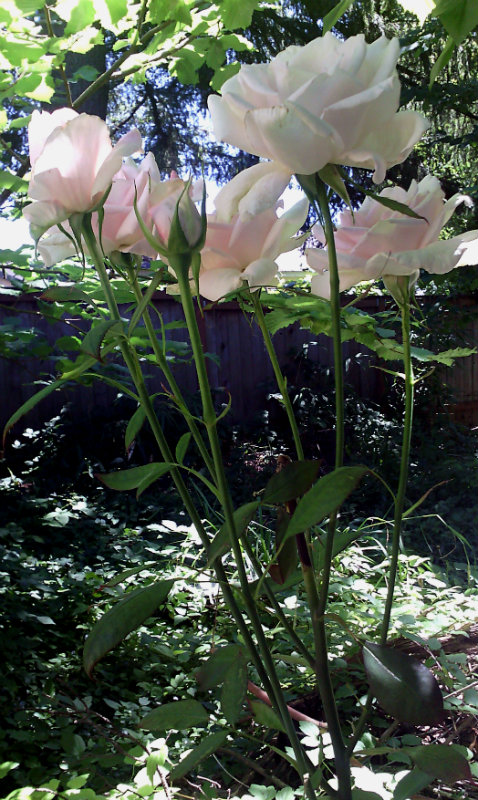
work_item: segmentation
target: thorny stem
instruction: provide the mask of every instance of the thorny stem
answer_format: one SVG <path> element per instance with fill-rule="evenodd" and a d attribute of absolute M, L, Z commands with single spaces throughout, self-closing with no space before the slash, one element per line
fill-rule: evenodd
<path fill-rule="evenodd" d="M 243 637 L 254 664 L 269 696 L 274 698 L 276 707 L 280 714 L 293 748 L 299 773 L 306 787 L 309 800 L 316 800 L 316 794 L 308 780 L 309 772 L 313 769 L 301 746 L 287 708 L 273 662 L 248 584 L 239 543 L 235 531 L 232 505 L 223 468 L 216 428 L 216 418 L 208 382 L 204 358 L 188 278 L 184 276 L 179 279 L 184 309 L 196 361 L 201 390 L 205 404 L 204 415 L 208 433 L 214 432 L 210 439 L 217 476 L 217 484 L 224 500 L 223 506 L 238 556 L 237 565 L 246 606 L 259 644 L 259 653 L 238 607 L 220 560 L 216 559 L 215 568 L 227 603 Z M 173 466 L 174 459 L 156 415 L 144 382 L 136 353 L 125 340 L 120 341 L 120 349 L 132 378 L 163 458 L 171 464 L 170 473 L 186 509 L 206 548 L 209 540 L 190 495 L 177 467 Z M 109 311 L 113 319 L 121 321 L 118 306 L 91 225 L 91 220 L 86 217 L 83 224 L 83 234 L 90 254 L 95 264 L 105 296 Z"/>
<path fill-rule="evenodd" d="M 263 584 L 263 589 L 277 616 L 278 620 L 283 626 L 291 640 L 295 645 L 298 651 L 303 657 L 315 673 L 315 660 L 303 642 L 297 634 L 285 615 L 280 604 L 266 580 Z M 259 579 L 261 578 L 262 572 L 261 566 L 252 548 L 248 542 L 244 539 L 244 548 L 251 563 Z"/>
<path fill-rule="evenodd" d="M 401 534 L 403 513 L 408 476 L 413 414 L 414 378 L 411 356 L 410 333 L 410 300 L 408 294 L 408 275 L 402 281 L 406 286 L 407 295 L 403 303 L 399 304 L 401 315 L 402 329 L 403 358 L 405 381 L 405 405 L 399 481 L 394 510 L 394 525 L 392 537 L 392 545 L 389 582 L 381 629 L 380 641 L 381 645 L 386 644 L 393 602 L 397 573 Z"/>
<path fill-rule="evenodd" d="M 122 354 L 133 380 L 162 456 L 167 463 L 174 464 L 174 459 L 157 418 L 151 400 L 147 391 L 135 351 L 124 340 L 119 344 Z M 232 614 L 263 684 L 269 693 L 272 689 L 267 672 L 257 651 L 246 623 L 238 606 L 219 557 L 215 562 L 214 567 L 228 607 Z M 120 321 L 121 319 L 115 297 L 108 278 L 102 255 L 99 250 L 90 222 L 84 221 L 83 233 L 88 250 L 97 270 L 109 311 L 113 319 Z M 171 466 L 170 473 L 177 490 L 206 550 L 210 543 L 209 539 L 186 486 L 177 467 Z"/>
<path fill-rule="evenodd" d="M 350 764 L 341 729 L 330 675 L 327 651 L 327 640 L 324 615 L 327 607 L 336 523 L 336 512 L 330 517 L 327 533 L 316 624 L 318 644 L 317 654 L 317 670 L 319 690 L 333 746 L 338 783 L 339 800 L 351 800 L 351 781 Z M 341 317 L 338 267 L 334 236 L 334 229 L 328 202 L 326 186 L 322 181 L 316 179 L 316 198 L 324 221 L 329 265 L 332 327 L 334 363 L 336 426 L 336 438 L 335 469 L 343 465 L 344 429 L 343 368 L 342 363 L 341 330 Z"/>
<path fill-rule="evenodd" d="M 267 327 L 263 310 L 260 300 L 260 291 L 255 291 L 250 293 L 255 313 L 255 318 L 262 334 L 264 343 L 273 369 L 277 385 L 281 394 L 284 405 L 293 437 L 298 460 L 304 460 L 304 454 L 297 423 L 290 399 L 287 389 L 287 384 L 279 364 L 269 331 Z"/>
<path fill-rule="evenodd" d="M 213 480 L 215 480 L 215 474 L 214 465 L 197 425 L 185 402 L 180 389 L 170 368 L 162 350 L 159 344 L 151 317 L 147 308 L 145 308 L 142 315 L 145 326 L 155 357 L 160 368 L 164 374 L 173 395 L 173 399 L 181 411 L 188 425 L 195 442 L 206 466 Z M 137 279 L 135 275 L 132 280 L 132 286 L 136 299 L 138 303 L 142 302 L 143 296 Z"/>
<path fill-rule="evenodd" d="M 206 370 L 206 366 L 187 271 L 180 264 L 177 270 L 171 265 L 177 276 L 183 308 L 191 342 L 203 406 L 203 413 L 215 467 L 217 484 L 226 521 L 230 534 L 235 563 L 248 615 L 256 637 L 259 649 L 272 691 L 269 695 L 282 720 L 294 752 L 298 770 L 306 789 L 309 800 L 316 800 L 315 790 L 306 779 L 310 772 L 311 765 L 300 743 L 293 723 L 288 712 L 287 707 L 269 648 L 249 585 L 235 523 L 233 506 L 225 473 L 217 430 L 217 420 Z"/>

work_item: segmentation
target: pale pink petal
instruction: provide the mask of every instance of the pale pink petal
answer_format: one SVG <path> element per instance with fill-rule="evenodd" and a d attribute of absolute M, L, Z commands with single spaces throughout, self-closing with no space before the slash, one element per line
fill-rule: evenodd
<path fill-rule="evenodd" d="M 141 136 L 138 130 L 134 129 L 123 136 L 112 149 L 103 162 L 97 172 L 92 188 L 92 196 L 102 195 L 111 183 L 115 175 L 120 168 L 124 157 L 129 156 L 142 150 L 142 141 Z"/>
<path fill-rule="evenodd" d="M 366 54 L 356 74 L 357 79 L 366 85 L 380 83 L 393 75 L 400 53 L 400 44 L 397 38 L 389 39 L 384 36 L 382 36 L 373 43 L 367 45 Z"/>
<path fill-rule="evenodd" d="M 366 259 L 379 252 L 390 253 L 402 251 L 405 243 L 409 251 L 420 248 L 427 233 L 428 223 L 423 220 L 402 216 L 403 217 L 380 221 L 367 230 L 354 247 L 354 254 Z"/>
<path fill-rule="evenodd" d="M 428 128 L 429 124 L 421 115 L 414 111 L 402 111 L 394 115 L 390 121 L 381 125 L 379 129 L 374 129 L 358 147 L 344 155 L 343 163 L 348 166 L 353 166 L 376 169 L 372 180 L 377 184 L 381 183 L 385 176 L 385 170 L 404 161 L 414 146 Z"/>
<path fill-rule="evenodd" d="M 261 257 L 264 244 L 272 227 L 277 223 L 277 217 L 274 209 L 266 209 L 266 211 L 242 221 L 239 216 L 235 219 L 229 244 L 229 248 L 235 255 L 238 261 L 244 267 L 257 258 Z"/>
<path fill-rule="evenodd" d="M 76 249 L 73 241 L 56 227 L 53 227 L 48 233 L 48 235 L 40 240 L 37 246 L 37 252 L 44 265 L 48 268 L 66 259 L 76 255 Z"/>
<path fill-rule="evenodd" d="M 48 201 L 38 201 L 30 204 L 24 207 L 23 214 L 30 224 L 39 228 L 46 230 L 50 227 L 66 219 L 64 206 Z"/>
<path fill-rule="evenodd" d="M 275 207 L 278 198 L 283 192 L 289 183 L 292 176 L 291 172 L 276 164 L 270 163 L 260 163 L 241 172 L 220 190 L 215 200 L 216 214 L 217 221 L 228 221 L 238 213 L 243 219 L 252 217 L 268 208 Z"/>
<path fill-rule="evenodd" d="M 28 128 L 29 150 L 29 154 L 31 166 L 33 167 L 45 144 L 51 133 L 58 127 L 62 127 L 65 123 L 78 116 L 77 112 L 70 108 L 62 108 L 56 110 L 51 113 L 43 111 L 34 110 Z"/>
<path fill-rule="evenodd" d="M 304 199 L 297 203 L 281 215 L 274 224 L 269 233 L 263 245 L 261 253 L 262 257 L 274 260 L 281 253 L 297 247 L 300 242 L 291 239 L 298 231 L 305 222 L 309 208 L 308 200 Z"/>
<path fill-rule="evenodd" d="M 473 231 L 445 240 L 437 241 L 421 249 L 401 252 L 388 255 L 382 253 L 375 256 L 366 263 L 375 271 L 379 270 L 380 274 L 403 275 L 409 275 L 417 270 L 422 269 L 434 274 L 445 274 L 460 266 L 464 266 L 474 262 L 477 251 L 476 241 L 478 237 L 478 231 Z"/>
<path fill-rule="evenodd" d="M 217 139 L 228 143 L 241 149 L 244 149 L 246 136 L 244 127 L 243 116 L 239 114 L 233 109 L 228 101 L 228 95 L 221 97 L 212 94 L 208 99 L 208 107 L 211 115 L 214 132 Z"/>
<path fill-rule="evenodd" d="M 272 159 L 295 173 L 304 174 L 312 174 L 329 163 L 334 152 L 335 143 L 329 126 L 317 119 L 305 121 L 305 114 L 293 108 L 282 107 L 249 110 L 244 117 L 249 151 L 257 155 Z"/>
<path fill-rule="evenodd" d="M 278 268 L 276 263 L 272 259 L 262 258 L 251 263 L 242 274 L 242 278 L 247 281 L 251 290 L 257 289 L 262 286 L 274 286 L 277 282 L 277 276 Z"/>
<path fill-rule="evenodd" d="M 240 288 L 242 284 L 242 275 L 240 270 L 230 269 L 214 269 L 201 272 L 199 276 L 199 284 L 200 294 L 210 301 L 217 301 L 226 295 Z"/>

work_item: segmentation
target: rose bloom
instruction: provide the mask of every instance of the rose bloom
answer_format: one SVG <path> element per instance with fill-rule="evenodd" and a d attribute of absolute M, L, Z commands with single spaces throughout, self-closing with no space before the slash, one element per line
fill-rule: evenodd
<path fill-rule="evenodd" d="M 361 282 L 381 278 L 392 289 L 397 276 L 409 276 L 410 286 L 418 279 L 420 268 L 435 274 L 447 273 L 456 267 L 472 264 L 478 262 L 478 231 L 474 230 L 446 240 L 439 240 L 440 232 L 460 203 L 470 201 L 465 195 L 456 194 L 445 202 L 445 196 L 438 180 L 433 176 L 427 176 L 418 183 L 413 180 L 407 192 L 399 187 L 384 189 L 379 195 L 403 203 L 425 219 L 418 219 L 410 217 L 386 207 L 371 198 L 366 198 L 361 207 L 353 214 L 348 210 L 340 213 L 335 238 L 341 292 Z M 330 296 L 327 249 L 308 248 L 306 252 L 307 262 L 318 274 L 312 278 L 311 293 L 327 298 Z M 315 225 L 312 232 L 318 241 L 325 244 L 325 236 L 321 225 Z"/>
<path fill-rule="evenodd" d="M 361 34 L 342 41 L 329 32 L 302 47 L 291 45 L 266 64 L 243 65 L 238 73 L 223 84 L 220 96 L 210 96 L 209 104 L 214 130 L 218 138 L 251 153 L 273 161 L 279 169 L 298 174 L 313 174 L 329 163 L 374 169 L 374 182 L 383 182 L 387 168 L 403 162 L 428 126 L 426 120 L 413 110 L 398 112 L 400 85 L 396 68 L 400 48 L 398 40 L 382 37 L 368 45 Z"/>
<path fill-rule="evenodd" d="M 126 160 L 114 177 L 109 194 L 104 205 L 104 215 L 101 233 L 101 243 L 104 254 L 108 255 L 115 251 L 151 257 L 156 257 L 156 252 L 146 239 L 140 227 L 134 207 L 135 196 L 138 214 L 150 230 L 152 229 L 150 209 L 153 187 L 161 184 L 161 178 L 153 153 L 148 153 L 139 166 L 131 159 Z M 97 214 L 93 214 L 92 224 L 93 228 L 98 238 L 99 233 L 98 228 Z"/>
<path fill-rule="evenodd" d="M 157 250 L 147 241 L 139 224 L 134 205 L 135 196 L 138 213 L 146 226 L 162 247 L 167 248 L 171 224 L 177 203 L 182 195 L 179 211 L 179 218 L 186 235 L 196 240 L 200 234 L 201 222 L 191 194 L 195 198 L 201 195 L 202 181 L 193 186 L 190 193 L 184 191 L 187 183 L 172 172 L 170 178 L 162 180 L 153 155 L 149 153 L 138 166 L 131 158 L 125 161 L 113 178 L 111 188 L 103 207 L 104 214 L 101 230 L 101 247 L 104 254 L 109 256 L 116 251 L 154 258 L 158 255 Z M 37 248 L 38 254 L 47 267 L 76 254 L 74 242 L 57 227 L 53 225 L 41 239 Z M 92 213 L 92 227 L 99 243 L 100 238 L 97 212 Z M 61 226 L 72 236 L 72 232 L 67 222 Z"/>
<path fill-rule="evenodd" d="M 201 267 L 199 277 L 200 294 L 214 302 L 227 294 L 240 288 L 244 282 L 253 290 L 265 285 L 275 284 L 278 267 L 275 261 L 279 254 L 296 248 L 302 241 L 303 237 L 292 238 L 305 221 L 308 213 L 308 200 L 301 200 L 278 218 L 275 209 L 269 209 L 247 220 L 241 220 L 237 215 L 228 223 L 219 221 L 218 213 L 208 215 L 208 224 L 204 248 L 201 252 Z"/>
<path fill-rule="evenodd" d="M 30 161 L 32 166 L 29 193 L 34 202 L 25 208 L 24 213 L 34 229 L 45 230 L 77 213 L 85 212 L 93 209 L 110 185 L 114 176 L 121 167 L 123 158 L 141 149 L 141 137 L 137 130 L 130 131 L 113 146 L 106 123 L 98 117 L 77 113 L 70 109 L 60 109 L 51 113 L 34 111 L 29 126 Z"/>

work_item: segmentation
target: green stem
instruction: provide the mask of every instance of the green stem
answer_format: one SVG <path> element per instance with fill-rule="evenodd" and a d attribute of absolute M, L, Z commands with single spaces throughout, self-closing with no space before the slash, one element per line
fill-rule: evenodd
<path fill-rule="evenodd" d="M 317 632 L 318 646 L 317 650 L 318 684 L 333 746 L 338 783 L 339 800 L 351 800 L 351 778 L 349 758 L 342 734 L 329 669 L 327 649 L 327 640 L 324 615 L 327 607 L 337 516 L 334 512 L 329 521 L 325 546 L 324 565 L 321 576 L 321 583 L 317 614 Z M 341 317 L 338 267 L 333 224 L 330 212 L 325 183 L 316 179 L 316 198 L 324 221 L 328 255 L 330 282 L 330 294 L 334 363 L 336 427 L 335 469 L 341 467 L 343 463 L 344 437 L 344 404 L 341 332 Z"/>
<path fill-rule="evenodd" d="M 215 474 L 214 465 L 197 425 L 185 402 L 180 389 L 169 366 L 157 339 L 156 332 L 147 308 L 144 309 L 142 316 L 145 326 L 156 360 L 166 379 L 172 392 L 174 399 L 177 403 L 187 423 L 196 444 L 206 466 L 213 480 L 215 480 Z M 136 276 L 132 276 L 132 286 L 136 299 L 139 304 L 142 300 L 143 296 Z"/>
<path fill-rule="evenodd" d="M 277 616 L 278 620 L 282 625 L 299 652 L 314 671 L 316 666 L 315 660 L 300 638 L 295 631 L 283 612 L 282 608 L 268 582 L 264 581 L 262 587 Z M 262 575 L 261 565 L 248 541 L 244 539 L 244 548 L 259 579 Z"/>
<path fill-rule="evenodd" d="M 408 277 L 406 277 L 406 285 L 407 297 L 404 302 L 399 304 L 401 313 L 402 328 L 403 357 L 405 380 L 405 407 L 399 481 L 394 510 L 394 525 L 392 539 L 392 546 L 389 582 L 382 623 L 380 641 L 382 645 L 386 644 L 390 622 L 398 566 L 403 514 L 408 476 L 413 415 L 414 377 L 411 356 L 410 333 L 410 303 L 408 295 Z"/>
<path fill-rule="evenodd" d="M 147 391 L 136 354 L 128 345 L 126 341 L 121 341 L 120 348 L 125 362 L 129 370 L 161 454 L 165 462 L 173 464 L 174 458 L 155 413 L 151 399 Z M 271 697 L 274 689 L 268 673 L 260 656 L 236 601 L 220 559 L 216 559 L 214 567 L 227 604 L 234 618 L 265 689 Z M 83 228 L 84 237 L 91 257 L 95 264 L 105 296 L 110 314 L 113 319 L 120 321 L 120 314 L 101 254 L 91 227 L 91 222 L 85 221 Z M 209 546 L 210 542 L 187 488 L 177 467 L 171 466 L 170 473 L 176 488 L 205 548 Z M 310 800 L 316 800 L 311 795 Z"/>
<path fill-rule="evenodd" d="M 298 460 L 304 460 L 304 454 L 297 423 L 288 392 L 285 378 L 280 367 L 272 340 L 266 324 L 263 309 L 260 300 L 260 290 L 250 293 L 255 313 L 255 317 L 262 334 L 264 343 L 273 369 L 277 385 L 281 394 L 295 444 Z"/>
<path fill-rule="evenodd" d="M 381 628 L 380 641 L 382 645 L 386 644 L 391 617 L 397 573 L 404 503 L 408 476 L 413 414 L 414 378 L 410 347 L 410 303 L 408 297 L 403 303 L 399 303 L 401 313 L 402 327 L 403 357 L 405 380 L 405 401 L 399 483 L 394 505 L 394 525 L 392 537 L 392 547 L 389 580 L 387 594 Z M 369 691 L 366 702 L 356 725 L 354 733 L 349 742 L 348 751 L 350 755 L 365 728 L 372 704 L 372 695 Z M 408 278 L 406 278 L 406 290 L 408 293 Z"/>
<path fill-rule="evenodd" d="M 236 567 L 247 612 L 253 628 L 271 689 L 269 696 L 281 718 L 292 746 L 297 764 L 297 768 L 306 787 L 309 800 L 316 800 L 315 792 L 307 779 L 310 772 L 311 765 L 299 741 L 293 722 L 290 717 L 266 638 L 249 585 L 235 523 L 233 505 L 225 473 L 217 430 L 217 420 L 208 379 L 204 355 L 190 286 L 188 274 L 181 263 L 175 271 L 178 281 L 182 303 L 193 352 L 203 407 L 203 415 L 209 439 L 216 475 L 216 479 L 225 518 L 230 534 Z"/>

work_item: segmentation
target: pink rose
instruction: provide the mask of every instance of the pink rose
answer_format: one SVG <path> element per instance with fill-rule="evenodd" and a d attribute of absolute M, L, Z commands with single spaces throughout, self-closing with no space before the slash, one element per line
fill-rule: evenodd
<path fill-rule="evenodd" d="M 420 268 L 435 274 L 443 274 L 457 267 L 477 263 L 478 231 L 471 231 L 446 240 L 439 240 L 440 232 L 460 203 L 468 200 L 464 195 L 456 194 L 447 201 L 439 182 L 434 176 L 427 176 L 421 182 L 412 181 L 408 191 L 398 187 L 384 189 L 379 195 L 402 202 L 425 219 L 416 219 L 390 209 L 367 197 L 359 210 L 352 214 L 348 209 L 340 214 L 335 237 L 341 291 L 348 289 L 362 281 L 379 279 L 394 282 L 394 276 L 410 276 L 410 285 L 418 279 Z M 328 255 L 326 249 L 308 248 L 306 252 L 307 262 L 318 274 L 312 278 L 311 293 L 324 297 L 330 297 L 328 266 Z M 325 235 L 320 225 L 313 227 L 313 235 L 325 245 Z"/>
<path fill-rule="evenodd" d="M 415 111 L 398 111 L 400 87 L 396 66 L 400 49 L 398 39 L 389 40 L 383 36 L 371 44 L 367 44 L 362 34 L 341 40 L 329 32 L 302 47 L 290 46 L 266 64 L 243 65 L 238 73 L 223 84 L 220 96 L 210 96 L 209 104 L 214 130 L 218 138 L 246 151 L 273 161 L 279 168 L 288 170 L 289 174 L 313 174 L 329 163 L 374 169 L 374 182 L 383 182 L 387 168 L 404 161 L 429 124 Z"/>
<path fill-rule="evenodd" d="M 122 137 L 116 145 L 112 146 L 106 123 L 98 117 L 77 113 L 69 109 L 62 109 L 52 113 L 33 111 L 29 129 L 29 137 L 32 166 L 29 195 L 35 201 L 24 209 L 24 214 L 33 226 L 43 231 L 75 214 L 92 210 L 108 188 L 121 166 L 123 158 L 141 149 L 141 136 L 135 129 Z"/>
<path fill-rule="evenodd" d="M 111 188 L 104 206 L 104 215 L 101 240 L 103 251 L 107 255 L 114 251 L 127 252 L 155 258 L 157 253 L 146 240 L 138 222 L 134 207 L 135 193 L 138 213 L 148 228 L 152 230 L 152 221 L 149 213 L 152 189 L 161 182 L 159 171 L 156 162 L 152 153 L 148 153 L 139 166 L 131 160 L 126 161 L 114 177 Z M 93 229 L 98 232 L 97 215 L 93 216 Z"/>
<path fill-rule="evenodd" d="M 279 254 L 294 249 L 301 242 L 302 238 L 291 238 L 305 222 L 308 210 L 308 201 L 302 200 L 278 218 L 275 209 L 269 209 L 247 220 L 241 220 L 237 215 L 228 223 L 218 221 L 219 214 L 209 215 L 205 245 L 201 253 L 201 268 L 199 278 L 200 293 L 209 300 L 215 301 L 228 293 L 238 289 L 246 282 L 252 290 L 264 285 L 270 285 L 275 283 L 277 271 L 275 260 Z"/>

